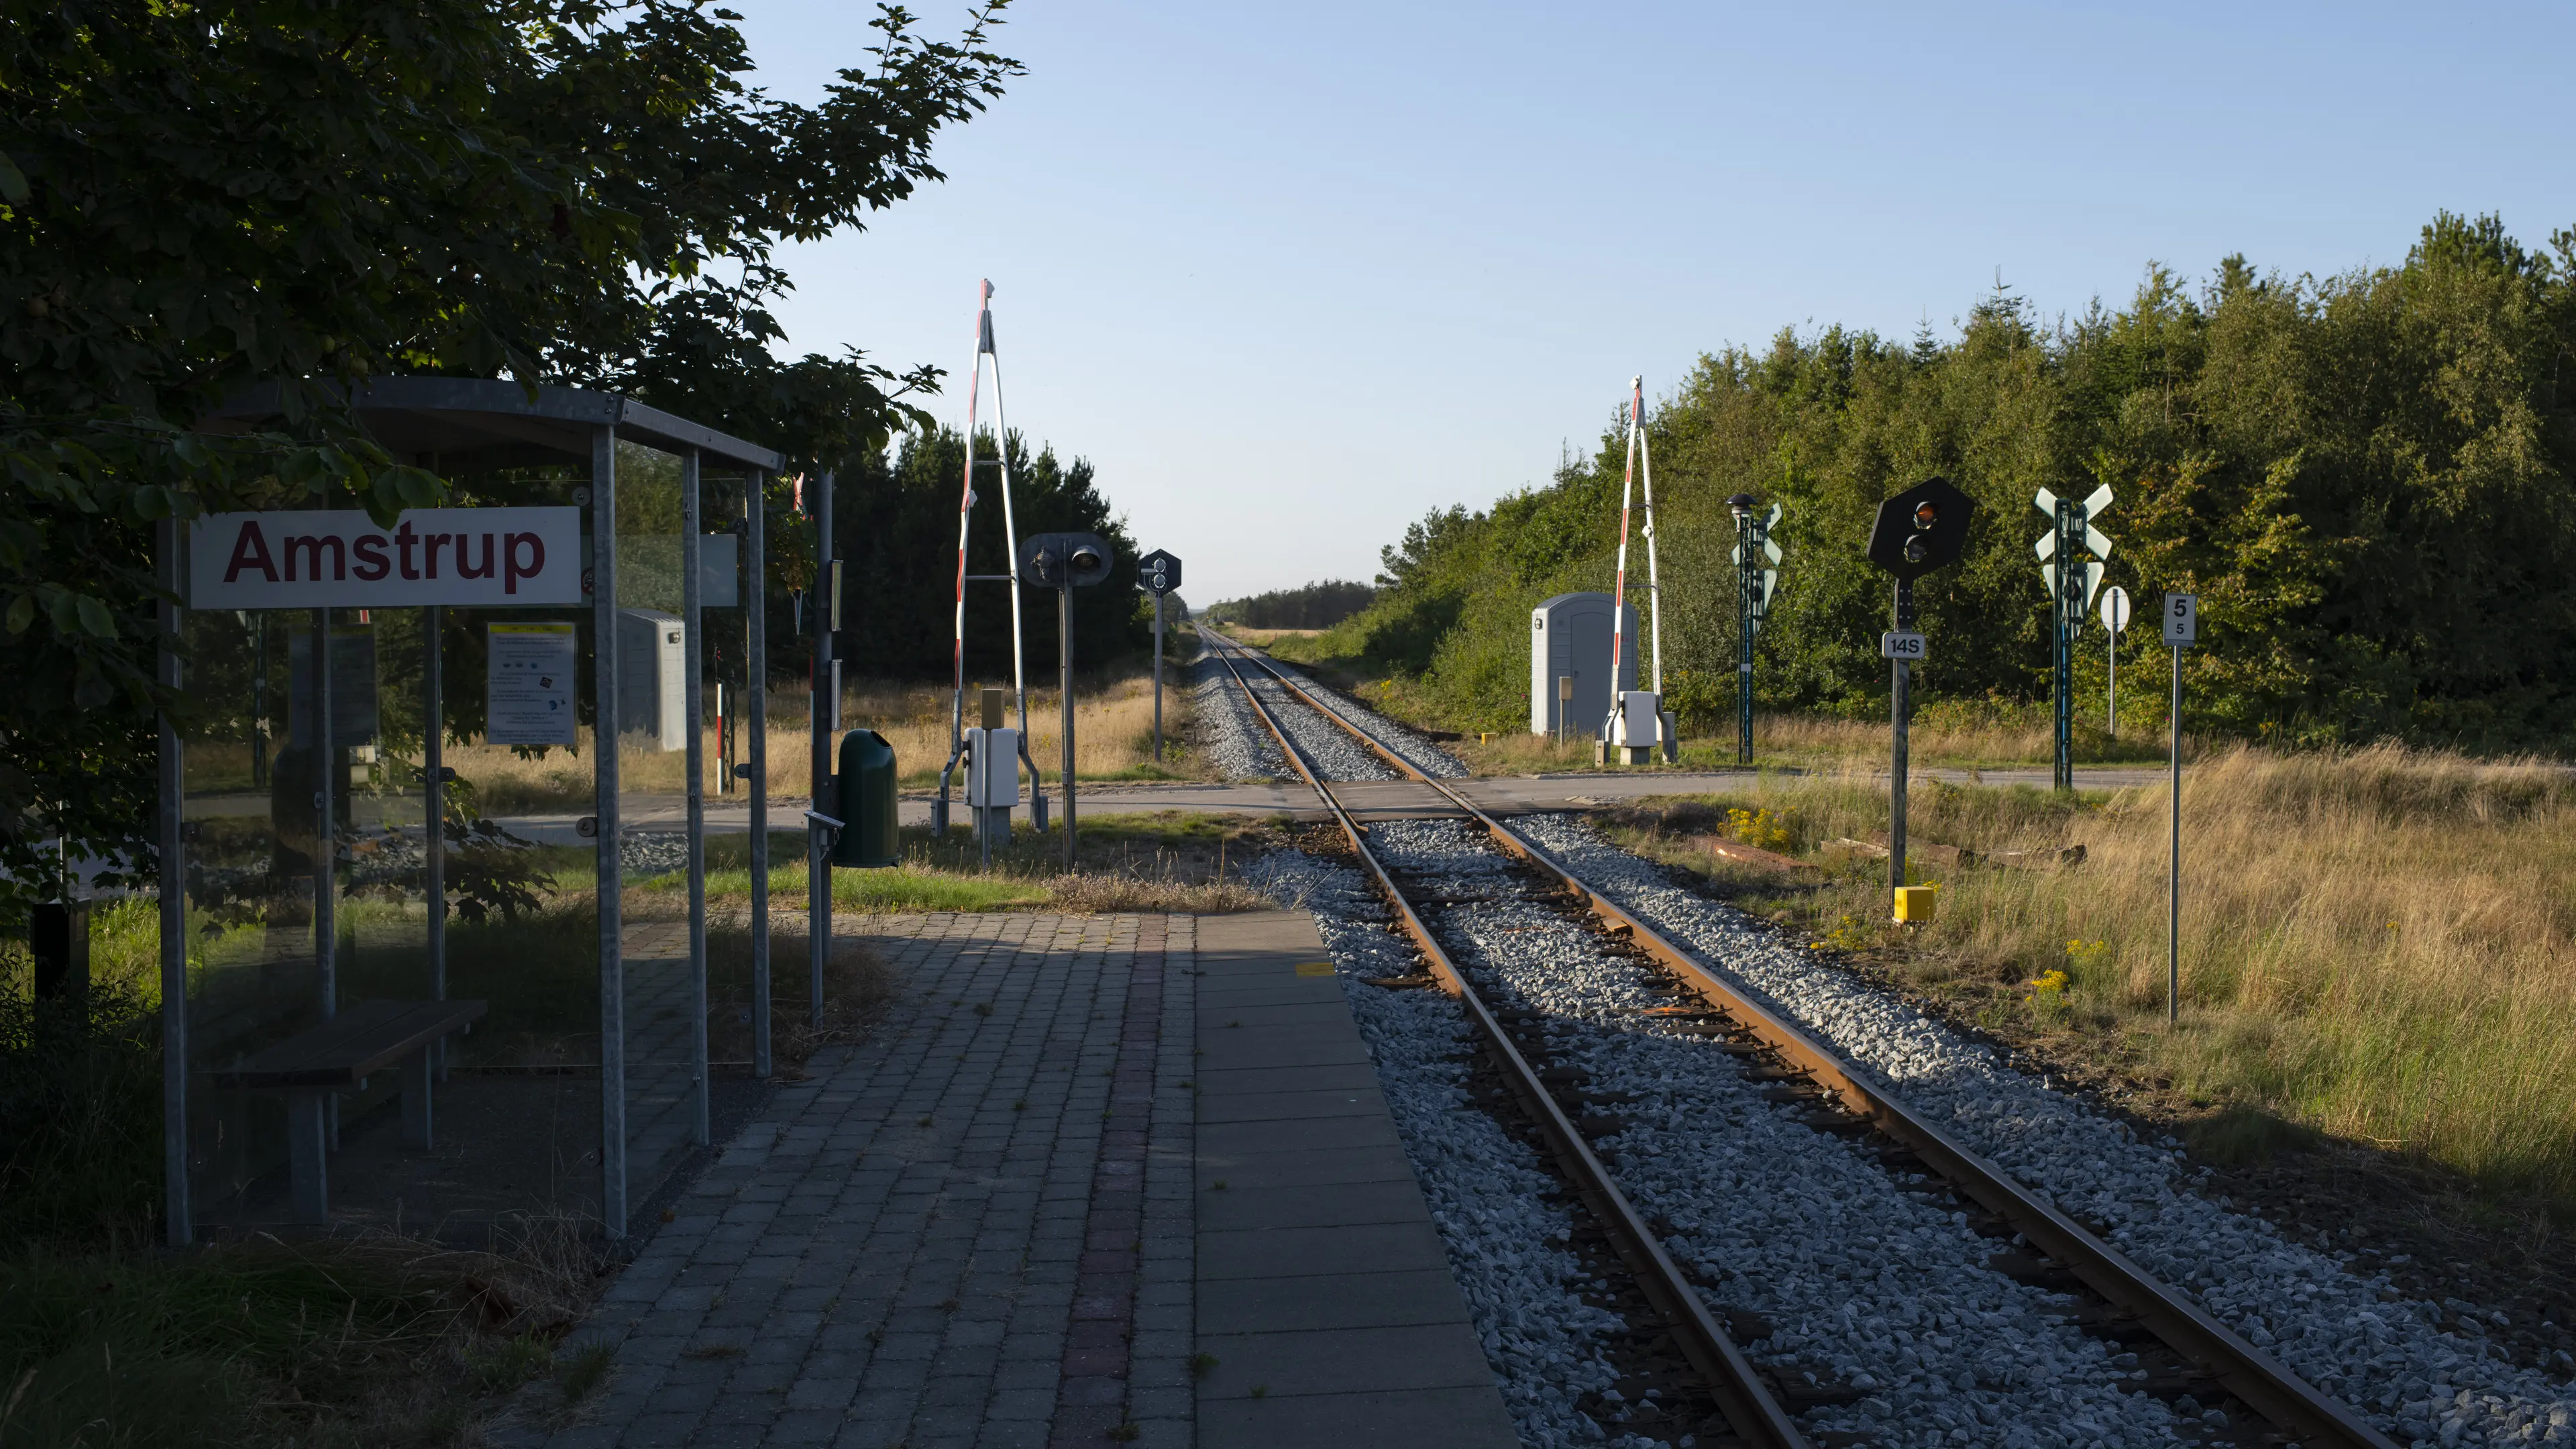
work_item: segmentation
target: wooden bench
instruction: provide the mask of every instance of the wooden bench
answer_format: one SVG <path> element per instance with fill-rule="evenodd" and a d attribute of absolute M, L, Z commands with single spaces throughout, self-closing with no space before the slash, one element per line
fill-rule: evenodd
<path fill-rule="evenodd" d="M 371 1000 L 351 1005 L 337 1015 L 212 1075 L 217 1088 L 286 1093 L 291 1194 L 295 1222 L 316 1225 L 327 1224 L 327 1101 L 333 1093 L 358 1089 L 370 1075 L 400 1064 L 404 1146 L 422 1151 L 432 1147 L 433 1047 L 487 1014 L 486 1000 L 416 1001 Z"/>

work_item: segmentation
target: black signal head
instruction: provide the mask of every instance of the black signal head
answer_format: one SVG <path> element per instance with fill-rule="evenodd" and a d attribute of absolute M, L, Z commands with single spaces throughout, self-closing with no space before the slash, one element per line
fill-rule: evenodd
<path fill-rule="evenodd" d="M 1912 580 L 1955 561 L 1963 550 L 1975 501 L 1942 478 L 1932 478 L 1916 484 L 1881 502 L 1876 516 L 1867 551 L 1870 561 L 1901 580 Z"/>

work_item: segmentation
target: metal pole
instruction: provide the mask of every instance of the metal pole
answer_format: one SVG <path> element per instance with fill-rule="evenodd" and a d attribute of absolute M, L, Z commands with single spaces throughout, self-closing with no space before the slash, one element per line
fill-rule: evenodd
<path fill-rule="evenodd" d="M 314 940 L 320 1015 L 326 1020 L 336 1015 L 336 900 L 335 896 L 336 744 L 332 727 L 331 610 L 325 608 L 312 611 L 313 640 L 307 669 L 316 783 L 313 804 L 317 817 L 317 845 L 312 867 L 314 893 Z M 326 1099 L 336 1105 L 336 1092 Z"/>
<path fill-rule="evenodd" d="M 1890 797 L 1890 889 L 1906 886 L 1906 832 L 1907 780 L 1909 772 L 1910 666 L 1906 660 L 1892 660 L 1892 755 Z M 1910 581 L 1898 580 L 1894 585 L 1895 630 L 1901 632 L 1913 629 L 1914 612 Z"/>
<path fill-rule="evenodd" d="M 1749 765 L 1753 762 L 1754 617 L 1754 592 L 1759 575 L 1752 516 L 1749 511 L 1738 513 L 1739 656 L 1738 681 L 1738 764 Z"/>
<path fill-rule="evenodd" d="M 1163 725 L 1162 716 L 1162 685 L 1164 640 L 1163 595 L 1151 592 L 1154 612 L 1154 739 L 1153 758 L 1159 763 L 1162 758 Z"/>
<path fill-rule="evenodd" d="M 2118 630 L 2106 626 L 2108 654 L 2108 675 L 2106 721 L 2106 737 L 2116 740 L 2117 708 L 2116 667 Z"/>
<path fill-rule="evenodd" d="M 617 623 L 616 438 L 613 424 L 594 428 L 591 481 L 594 611 L 594 751 L 602 1106 L 601 1207 L 604 1230 L 610 1241 L 623 1241 L 628 1229 L 625 1117 L 621 858 Z"/>
<path fill-rule="evenodd" d="M 833 761 L 831 755 L 833 716 L 837 709 L 837 682 L 832 671 L 837 575 L 833 521 L 834 473 L 821 472 L 816 488 L 817 572 L 815 638 L 811 688 L 812 810 L 828 814 Z M 822 1024 L 823 983 L 831 936 L 831 883 L 826 828 L 816 821 L 808 820 L 809 887 L 809 1026 L 819 1030 Z"/>
<path fill-rule="evenodd" d="M 2168 1025 L 2178 1024 L 2179 976 L 2179 815 L 2181 802 L 2180 761 L 2182 678 L 2180 670 L 2181 645 L 2173 646 L 2172 706 L 2171 711 L 2169 841 L 2169 920 Z"/>
<path fill-rule="evenodd" d="M 2053 602 L 2054 759 L 2053 786 L 2059 791 L 2072 791 L 2071 733 L 2072 717 L 2070 600 L 2081 599 L 2082 565 L 2074 550 L 2081 544 L 2081 532 L 2072 527 L 2073 505 L 2060 499 L 2055 514 L 2056 597 Z"/>
<path fill-rule="evenodd" d="M 424 896 L 431 1000 L 447 999 L 445 922 L 447 911 L 445 880 L 443 725 L 443 605 L 429 605 L 423 609 L 425 644 L 424 673 Z M 433 1076 L 445 1081 L 446 1042 L 430 1047 Z"/>
<path fill-rule="evenodd" d="M 158 716 L 159 749 L 156 842 L 159 858 L 159 961 L 162 998 L 162 1078 L 165 1238 L 171 1247 L 188 1247 L 193 1236 L 187 1124 L 188 1046 L 186 877 L 182 828 L 185 781 L 182 739 L 167 713 Z M 180 662 L 174 646 L 181 622 L 180 536 L 178 523 L 166 517 L 155 525 L 160 582 L 169 597 L 160 604 L 156 665 L 159 684 L 175 693 L 183 684 Z"/>
<path fill-rule="evenodd" d="M 702 454 L 692 446 L 681 453 L 683 666 L 685 749 L 685 798 L 687 841 L 688 937 L 691 1004 L 692 1142 L 701 1148 L 711 1143 L 708 1024 L 704 777 L 704 663 L 702 550 Z"/>
<path fill-rule="evenodd" d="M 747 633 L 745 679 L 749 732 L 747 750 L 751 891 L 753 1053 L 755 1074 L 764 1080 L 773 1074 L 771 948 L 769 913 L 769 839 L 766 770 L 766 700 L 765 541 L 766 475 L 756 470 L 749 475 L 746 502 L 747 545 L 742 596 L 746 606 Z"/>
<path fill-rule="evenodd" d="M 1069 582 L 1059 586 L 1060 680 L 1062 727 L 1062 771 L 1064 802 L 1064 867 L 1071 872 L 1076 861 L 1075 720 L 1073 668 L 1074 650 L 1071 608 L 1072 588 Z M 1066 560 L 1058 566 L 1069 571 L 1070 561 Z"/>

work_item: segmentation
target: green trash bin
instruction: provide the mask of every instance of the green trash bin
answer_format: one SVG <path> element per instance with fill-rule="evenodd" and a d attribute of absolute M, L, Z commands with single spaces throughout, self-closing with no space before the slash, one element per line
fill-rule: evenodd
<path fill-rule="evenodd" d="M 841 740 L 833 792 L 844 824 L 829 855 L 832 865 L 857 868 L 881 868 L 896 865 L 900 856 L 896 755 L 889 741 L 873 730 L 860 729 L 847 732 Z"/>

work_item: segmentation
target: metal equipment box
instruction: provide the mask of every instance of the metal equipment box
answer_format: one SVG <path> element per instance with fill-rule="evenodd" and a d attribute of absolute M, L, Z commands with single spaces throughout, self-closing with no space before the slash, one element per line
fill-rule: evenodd
<path fill-rule="evenodd" d="M 663 752 L 686 748 L 685 625 L 678 616 L 656 610 L 622 607 L 617 614 L 617 652 L 619 719 L 622 734 L 630 740 L 639 735 Z"/>
<path fill-rule="evenodd" d="M 1530 732 L 1539 735 L 1596 735 L 1608 720 L 1612 702 L 1612 596 L 1597 591 L 1559 594 L 1534 607 L 1532 615 L 1531 694 Z M 1631 691 L 1637 686 L 1637 613 L 1633 604 L 1620 609 L 1628 645 L 1619 662 L 1618 689 Z M 1560 679 L 1572 679 L 1571 696 L 1560 705 Z"/>

